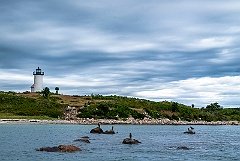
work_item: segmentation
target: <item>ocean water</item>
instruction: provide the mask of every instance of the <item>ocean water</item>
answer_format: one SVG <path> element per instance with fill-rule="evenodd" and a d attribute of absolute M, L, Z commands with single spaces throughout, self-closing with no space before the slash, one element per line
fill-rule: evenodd
<path fill-rule="evenodd" d="M 90 130 L 97 125 L 54 125 L 48 124 L 44 125 L 28 124 L 0 124 L 0 161 L 57 161 L 61 160 L 66 161 L 136 161 L 187 161 L 215 161 L 219 160 L 226 161 L 240 161 L 240 126 L 227 126 L 223 125 L 219 126 L 210 126 L 198 125 L 194 126 L 196 133 L 195 135 L 186 134 L 182 133 L 190 126 L 184 125 L 173 126 L 169 125 L 114 125 L 114 129 L 117 133 L 113 135 L 101 134 L 90 134 Z M 49 146 L 57 146 L 61 144 L 71 144 L 79 147 L 83 150 L 81 152 L 67 153 L 55 152 L 43 152 L 37 151 L 34 149 Z M 122 144 L 123 139 L 129 137 L 130 132 L 132 133 L 132 137 L 142 142 L 141 144 L 131 145 Z M 91 144 L 73 141 L 84 136 L 89 136 Z M 111 129 L 112 125 L 101 125 L 101 127 L 104 131 Z M 189 150 L 178 150 L 176 149 L 181 146 L 185 146 L 189 148 Z"/>

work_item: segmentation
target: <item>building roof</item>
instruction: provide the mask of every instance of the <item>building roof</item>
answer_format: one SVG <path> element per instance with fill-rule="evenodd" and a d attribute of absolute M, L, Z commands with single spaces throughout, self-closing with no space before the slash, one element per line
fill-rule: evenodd
<path fill-rule="evenodd" d="M 32 84 L 31 88 L 34 88 L 34 84 Z"/>

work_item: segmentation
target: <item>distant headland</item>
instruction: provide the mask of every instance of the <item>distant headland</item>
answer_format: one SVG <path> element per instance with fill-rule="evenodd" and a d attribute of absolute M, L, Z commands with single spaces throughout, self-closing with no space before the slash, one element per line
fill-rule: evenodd
<path fill-rule="evenodd" d="M 112 95 L 110 96 L 104 96 L 99 94 L 95 95 L 94 94 L 81 96 L 77 95 L 72 96 L 59 94 L 46 89 L 47 87 L 40 92 L 28 92 L 28 91 L 21 93 L 0 91 L 0 123 L 20 123 L 65 124 L 96 124 L 100 122 L 103 124 L 129 124 L 164 125 L 239 125 L 240 117 L 240 108 L 223 108 L 216 102 L 201 108 L 194 107 L 194 104 L 189 106 L 176 102 L 168 101 L 156 102 L 148 100 L 129 97 Z"/>

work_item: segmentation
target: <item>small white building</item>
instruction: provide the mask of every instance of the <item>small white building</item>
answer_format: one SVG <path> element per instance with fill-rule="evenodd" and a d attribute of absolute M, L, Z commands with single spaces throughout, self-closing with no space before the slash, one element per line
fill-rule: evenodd
<path fill-rule="evenodd" d="M 39 67 L 36 69 L 37 70 L 33 72 L 34 78 L 34 83 L 31 87 L 31 92 L 41 92 L 43 89 L 43 78 L 44 72 L 41 72 L 41 69 Z"/>

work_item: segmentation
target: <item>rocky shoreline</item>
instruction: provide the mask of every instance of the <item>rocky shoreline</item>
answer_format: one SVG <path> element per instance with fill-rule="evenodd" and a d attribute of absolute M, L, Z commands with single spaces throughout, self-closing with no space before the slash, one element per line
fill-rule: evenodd
<path fill-rule="evenodd" d="M 94 119 L 84 118 L 80 118 L 76 120 L 37 120 L 17 119 L 0 119 L 0 124 L 71 124 L 90 125 L 94 125 L 99 123 L 103 124 L 107 124 L 111 125 L 114 124 L 120 124 L 140 125 L 240 125 L 240 122 L 238 121 L 214 121 L 210 122 L 204 121 L 182 121 L 170 120 L 166 118 L 162 119 L 155 119 L 145 118 L 142 120 L 137 120 L 133 118 L 129 118 L 125 120 L 104 119 Z"/>

